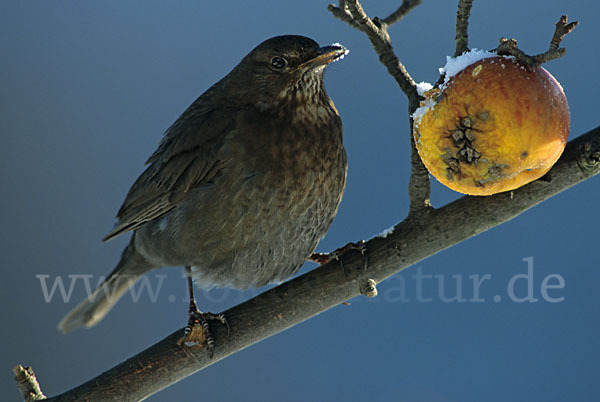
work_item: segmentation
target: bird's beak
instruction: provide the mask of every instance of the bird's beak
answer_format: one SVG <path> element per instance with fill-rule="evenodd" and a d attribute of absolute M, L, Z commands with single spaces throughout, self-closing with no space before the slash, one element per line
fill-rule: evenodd
<path fill-rule="evenodd" d="M 340 44 L 336 43 L 329 46 L 321 47 L 318 51 L 317 56 L 310 60 L 302 64 L 302 67 L 307 67 L 313 69 L 322 66 L 324 66 L 332 62 L 343 59 L 345 55 L 350 51 Z"/>

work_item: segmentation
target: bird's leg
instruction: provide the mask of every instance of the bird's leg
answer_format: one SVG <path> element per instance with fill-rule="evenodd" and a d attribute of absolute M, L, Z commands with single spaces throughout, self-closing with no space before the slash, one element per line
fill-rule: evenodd
<path fill-rule="evenodd" d="M 316 262 L 322 265 L 332 260 L 338 260 L 342 268 L 345 272 L 343 263 L 340 257 L 347 252 L 351 250 L 357 250 L 361 252 L 365 257 L 365 262 L 364 269 L 366 270 L 367 266 L 366 247 L 365 242 L 362 240 L 358 242 L 351 242 L 342 247 L 337 249 L 330 253 L 314 253 L 307 259 L 310 261 Z"/>
<path fill-rule="evenodd" d="M 184 337 L 179 341 L 180 345 L 191 346 L 197 345 L 204 342 L 211 352 L 214 347 L 214 339 L 211 333 L 208 323 L 209 320 L 217 320 L 226 325 L 229 333 L 229 326 L 224 314 L 215 314 L 208 312 L 201 312 L 198 308 L 194 296 L 193 282 L 191 274 L 191 267 L 186 265 L 185 269 L 188 288 L 189 300 L 188 323 L 184 330 Z M 199 336 L 195 330 L 197 328 L 201 329 L 202 336 Z"/>

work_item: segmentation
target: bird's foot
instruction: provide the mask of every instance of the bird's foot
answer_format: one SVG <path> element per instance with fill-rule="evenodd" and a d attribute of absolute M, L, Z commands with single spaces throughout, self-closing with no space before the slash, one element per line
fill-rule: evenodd
<path fill-rule="evenodd" d="M 365 241 L 361 240 L 358 242 L 351 242 L 342 247 L 337 249 L 330 253 L 313 253 L 307 260 L 321 264 L 325 264 L 332 260 L 338 260 L 342 255 L 351 250 L 358 250 L 364 255 L 366 251 Z"/>
<path fill-rule="evenodd" d="M 316 262 L 322 265 L 327 263 L 332 260 L 337 260 L 340 264 L 345 273 L 343 262 L 340 257 L 350 250 L 356 250 L 365 256 L 365 265 L 364 269 L 366 270 L 367 265 L 366 260 L 366 246 L 364 241 L 362 240 L 356 242 L 351 242 L 342 247 L 337 249 L 330 253 L 314 253 L 307 259 L 310 261 Z"/>
<path fill-rule="evenodd" d="M 224 315 L 222 314 L 215 314 L 208 312 L 202 312 L 198 310 L 189 312 L 189 317 L 187 326 L 185 327 L 183 337 L 179 340 L 178 345 L 189 347 L 205 344 L 209 351 L 212 357 L 214 346 L 214 338 L 210 330 L 208 321 L 218 321 L 222 324 L 227 326 L 227 330 L 229 335 L 229 325 Z"/>

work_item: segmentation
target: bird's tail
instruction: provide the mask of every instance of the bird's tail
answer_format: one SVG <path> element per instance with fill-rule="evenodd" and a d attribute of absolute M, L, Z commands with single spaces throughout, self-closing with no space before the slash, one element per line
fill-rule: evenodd
<path fill-rule="evenodd" d="M 123 252 L 120 260 L 116 267 L 109 275 L 94 291 L 66 316 L 59 323 L 58 328 L 65 333 L 83 326 L 87 327 L 91 327 L 98 323 L 110 310 L 124 293 L 145 273 L 151 269 L 155 268 L 148 262 L 135 250 L 133 236 L 130 242 Z"/>

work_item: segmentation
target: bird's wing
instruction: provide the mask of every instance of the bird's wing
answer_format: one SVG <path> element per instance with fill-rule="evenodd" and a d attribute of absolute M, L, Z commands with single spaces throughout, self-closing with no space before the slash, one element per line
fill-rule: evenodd
<path fill-rule="evenodd" d="M 153 220 L 176 208 L 185 198 L 189 190 L 195 187 L 212 183 L 220 174 L 226 163 L 219 155 L 219 150 L 227 137 L 235 130 L 235 119 L 231 119 L 231 110 L 216 109 L 200 110 L 191 107 L 169 128 L 155 153 L 145 162 L 148 166 L 132 186 L 117 215 L 118 221 L 114 228 L 102 241 L 108 240 L 130 230 L 134 230 L 146 222 Z"/>

